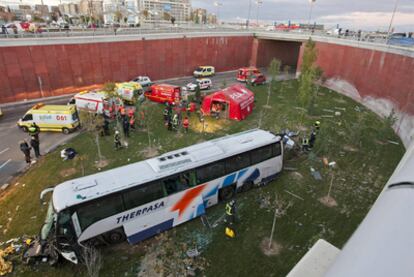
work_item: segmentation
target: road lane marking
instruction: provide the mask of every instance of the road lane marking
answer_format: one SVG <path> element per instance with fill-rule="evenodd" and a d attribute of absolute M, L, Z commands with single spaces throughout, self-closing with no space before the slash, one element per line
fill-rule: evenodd
<path fill-rule="evenodd" d="M 10 149 L 11 148 L 7 148 L 1 151 L 0 150 L 0 154 L 2 154 Z"/>
<path fill-rule="evenodd" d="M 11 161 L 11 159 L 8 160 L 1 165 L 0 164 L 0 169 L 1 169 Z"/>

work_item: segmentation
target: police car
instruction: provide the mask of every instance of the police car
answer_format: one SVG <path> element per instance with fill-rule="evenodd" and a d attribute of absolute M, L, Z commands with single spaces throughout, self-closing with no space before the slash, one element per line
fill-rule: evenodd
<path fill-rule="evenodd" d="M 207 78 L 202 78 L 204 79 L 198 79 L 193 82 L 190 83 L 186 85 L 185 89 L 189 91 L 195 91 L 198 84 L 201 90 L 210 89 L 211 89 L 212 85 L 212 81 L 211 80 Z"/>

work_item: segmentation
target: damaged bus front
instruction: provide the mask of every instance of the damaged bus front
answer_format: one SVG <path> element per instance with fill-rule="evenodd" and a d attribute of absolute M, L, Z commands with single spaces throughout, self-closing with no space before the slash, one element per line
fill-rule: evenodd
<path fill-rule="evenodd" d="M 26 263 L 30 263 L 33 261 L 38 261 L 49 262 L 49 264 L 55 264 L 58 260 L 60 255 L 69 261 L 76 264 L 78 263 L 78 255 L 80 246 L 77 245 L 75 232 L 71 222 L 71 218 L 68 212 L 64 211 L 57 213 L 54 208 L 52 199 L 50 199 L 45 220 L 40 231 L 39 237 L 31 243 L 27 251 L 24 253 L 23 258 Z M 54 188 L 48 188 L 41 192 L 40 197 L 41 203 L 46 193 L 53 192 Z"/>

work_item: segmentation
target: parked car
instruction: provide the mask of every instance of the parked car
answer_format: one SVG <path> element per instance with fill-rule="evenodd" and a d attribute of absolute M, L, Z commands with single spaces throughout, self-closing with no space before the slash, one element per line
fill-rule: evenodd
<path fill-rule="evenodd" d="M 203 77 L 207 77 L 216 75 L 215 74 L 215 68 L 212 66 L 199 66 L 193 73 L 194 77 L 198 78 Z"/>
<path fill-rule="evenodd" d="M 257 85 L 261 85 L 266 83 L 266 78 L 263 74 L 259 73 L 261 74 L 255 74 L 251 76 L 250 81 L 251 85 L 255 86 Z"/>
<path fill-rule="evenodd" d="M 147 76 L 138 76 L 132 80 L 131 81 L 131 82 L 135 82 L 139 83 L 142 87 L 148 87 L 152 85 L 151 79 Z"/>
<path fill-rule="evenodd" d="M 195 91 L 198 84 L 201 90 L 210 89 L 212 86 L 212 82 L 211 80 L 207 78 L 202 78 L 204 79 L 198 79 L 193 82 L 190 83 L 186 85 L 185 89 L 186 89 L 190 91 Z"/>

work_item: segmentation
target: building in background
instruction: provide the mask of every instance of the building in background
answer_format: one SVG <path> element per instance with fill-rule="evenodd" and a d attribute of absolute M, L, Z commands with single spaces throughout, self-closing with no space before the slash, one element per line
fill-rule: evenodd
<path fill-rule="evenodd" d="M 206 24 L 207 22 L 207 10 L 205 9 L 198 8 L 193 10 L 192 11 L 192 15 L 191 17 L 193 22 L 197 24 Z"/>
<path fill-rule="evenodd" d="M 218 23 L 217 18 L 218 17 L 214 14 L 211 14 L 211 13 L 207 15 L 207 24 L 209 24 L 214 25 Z"/>
<path fill-rule="evenodd" d="M 82 15 L 86 15 L 90 16 L 96 20 L 102 21 L 103 19 L 103 1 L 99 0 L 81 0 L 79 6 L 79 13 Z"/>
<path fill-rule="evenodd" d="M 142 13 L 144 22 L 151 23 L 157 22 L 168 21 L 173 17 L 177 23 L 189 21 L 191 18 L 191 4 L 190 0 L 137 0 L 139 9 Z"/>
<path fill-rule="evenodd" d="M 47 5 L 41 5 L 37 4 L 35 5 L 34 14 L 37 16 L 46 20 L 49 20 L 49 6 Z"/>
<path fill-rule="evenodd" d="M 73 16 L 78 15 L 79 11 L 79 5 L 74 3 L 65 3 L 63 4 L 59 4 L 59 6 L 58 7 L 61 14 L 64 14 Z"/>
<path fill-rule="evenodd" d="M 144 23 L 154 23 L 156 22 L 161 23 L 166 21 L 170 22 L 173 17 L 176 22 L 182 22 L 189 21 L 191 16 L 191 5 L 190 0 L 104 0 L 103 9 L 104 22 L 108 24 L 117 23 L 134 25 Z"/>
<path fill-rule="evenodd" d="M 138 0 L 103 0 L 103 16 L 105 24 L 111 24 L 116 23 L 132 25 L 136 25 L 140 23 L 140 11 L 138 5 Z"/>

